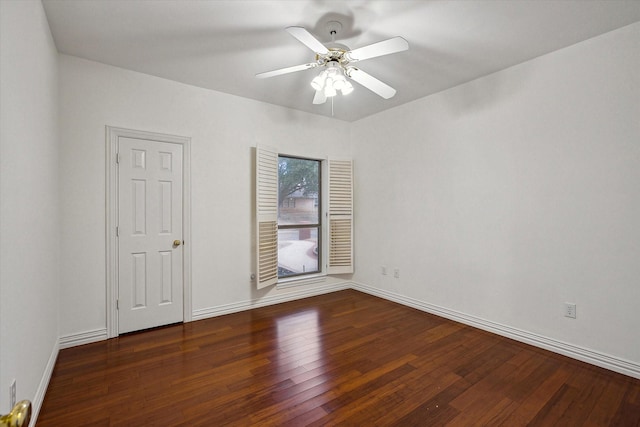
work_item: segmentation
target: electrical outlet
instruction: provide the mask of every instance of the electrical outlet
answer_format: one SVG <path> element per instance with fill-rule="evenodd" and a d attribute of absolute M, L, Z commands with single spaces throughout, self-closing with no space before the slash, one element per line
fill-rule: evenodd
<path fill-rule="evenodd" d="M 10 387 L 10 408 L 12 408 L 15 406 L 16 402 L 16 380 L 14 379 L 11 384 Z"/>
<path fill-rule="evenodd" d="M 381 273 L 382 275 L 386 275 L 388 274 L 387 272 L 387 268 L 386 266 L 382 266 L 381 269 Z"/>
<path fill-rule="evenodd" d="M 574 318 L 575 320 L 576 316 L 576 304 L 572 303 L 565 303 L 565 317 Z"/>
<path fill-rule="evenodd" d="M 400 278 L 400 270 L 399 268 L 395 268 L 394 271 L 394 278 Z"/>

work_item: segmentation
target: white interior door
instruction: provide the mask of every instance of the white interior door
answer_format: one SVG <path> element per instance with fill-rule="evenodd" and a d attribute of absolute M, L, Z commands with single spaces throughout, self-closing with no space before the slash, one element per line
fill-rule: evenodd
<path fill-rule="evenodd" d="M 118 332 L 123 333 L 183 321 L 183 147 L 179 144 L 132 138 L 120 136 L 118 142 Z"/>

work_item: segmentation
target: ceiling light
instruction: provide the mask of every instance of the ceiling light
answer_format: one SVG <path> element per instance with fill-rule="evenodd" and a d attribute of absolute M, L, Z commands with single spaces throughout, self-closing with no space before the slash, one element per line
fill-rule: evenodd
<path fill-rule="evenodd" d="M 311 81 L 311 85 L 314 89 L 315 90 L 321 90 L 324 86 L 326 77 L 326 73 L 327 72 L 323 71 Z"/>
<path fill-rule="evenodd" d="M 327 79 L 324 90 L 324 93 L 326 97 L 331 97 L 336 96 L 337 93 L 335 88 L 333 86 L 333 80 L 331 79 Z"/>
<path fill-rule="evenodd" d="M 344 68 L 337 61 L 331 61 L 326 64 L 326 69 L 321 72 L 311 81 L 311 85 L 314 90 L 323 92 L 324 96 L 328 98 L 336 96 L 339 90 L 343 95 L 347 95 L 353 91 L 353 87 L 346 77 Z"/>

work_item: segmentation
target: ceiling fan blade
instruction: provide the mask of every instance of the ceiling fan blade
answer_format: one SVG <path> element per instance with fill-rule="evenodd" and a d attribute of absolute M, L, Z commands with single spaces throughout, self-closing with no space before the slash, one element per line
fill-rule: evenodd
<path fill-rule="evenodd" d="M 315 63 L 308 63 L 299 65 L 275 70 L 256 74 L 255 77 L 260 78 L 267 78 L 289 73 L 300 71 L 316 67 L 319 64 Z"/>
<path fill-rule="evenodd" d="M 317 90 L 313 99 L 313 104 L 323 104 L 327 101 L 327 97 L 325 95 L 323 90 Z"/>
<path fill-rule="evenodd" d="M 287 27 L 286 30 L 288 32 L 302 43 L 308 47 L 316 53 L 325 55 L 329 53 L 329 50 L 309 32 L 305 28 L 292 26 L 293 27 Z"/>
<path fill-rule="evenodd" d="M 350 61 L 359 61 L 371 58 L 408 50 L 409 46 L 408 42 L 403 37 L 396 37 L 353 50 L 346 53 Z"/>
<path fill-rule="evenodd" d="M 365 72 L 355 67 L 353 67 L 348 69 L 348 76 L 355 81 L 373 92 L 386 99 L 393 97 L 396 93 L 395 89 L 386 84 Z"/>

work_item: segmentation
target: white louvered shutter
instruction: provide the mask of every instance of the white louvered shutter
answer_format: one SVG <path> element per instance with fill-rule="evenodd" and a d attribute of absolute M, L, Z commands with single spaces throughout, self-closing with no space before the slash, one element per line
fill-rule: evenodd
<path fill-rule="evenodd" d="M 353 254 L 353 161 L 333 160 L 329 159 L 328 164 L 329 179 L 328 224 L 328 259 L 327 274 L 342 274 L 353 273 L 354 269 Z"/>
<path fill-rule="evenodd" d="M 278 153 L 266 147 L 256 147 L 256 218 L 257 224 L 256 228 L 257 240 L 256 248 L 257 252 L 257 270 L 256 281 L 258 289 L 276 284 L 278 279 L 278 244 L 277 235 L 278 195 Z"/>

